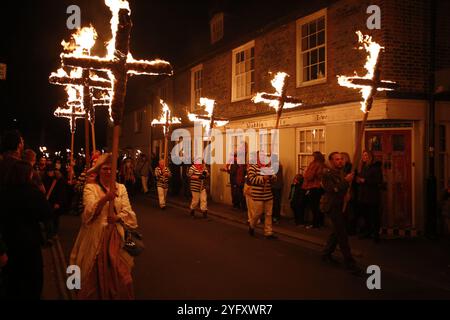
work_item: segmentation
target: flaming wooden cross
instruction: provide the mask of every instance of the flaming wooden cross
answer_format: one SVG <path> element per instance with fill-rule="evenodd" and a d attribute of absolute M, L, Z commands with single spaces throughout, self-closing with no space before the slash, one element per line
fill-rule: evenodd
<path fill-rule="evenodd" d="M 338 81 L 339 85 L 360 90 L 363 100 L 361 103 L 361 109 L 364 114 L 363 117 L 359 132 L 352 164 L 352 171 L 355 171 L 359 163 L 361 154 L 361 150 L 365 128 L 369 113 L 372 107 L 374 97 L 377 91 L 391 91 L 397 88 L 398 84 L 394 82 L 381 80 L 380 55 L 381 50 L 385 49 L 376 42 L 372 41 L 372 37 L 363 34 L 359 31 L 356 31 L 360 42 L 363 46 L 359 47 L 360 50 L 365 49 L 368 53 L 368 55 L 366 63 L 364 67 L 367 71 L 366 75 L 362 77 L 355 75 L 354 77 L 338 76 Z M 345 201 L 343 211 L 345 212 L 348 201 Z"/>
<path fill-rule="evenodd" d="M 79 56 L 72 54 L 63 54 L 62 59 L 63 65 L 82 68 L 85 70 L 92 70 L 107 71 L 112 82 L 112 87 L 113 91 L 110 111 L 114 124 L 112 151 L 112 170 L 110 190 L 114 192 L 116 177 L 120 127 L 122 121 L 126 92 L 128 78 L 130 74 L 155 75 L 173 75 L 172 66 L 168 62 L 160 60 L 150 61 L 136 61 L 131 55 L 129 46 L 132 23 L 130 15 L 131 11 L 128 2 L 123 0 L 105 0 L 105 4 L 110 8 L 112 15 L 111 24 L 112 38 L 108 46 L 108 54 L 106 58 Z M 113 217 L 113 202 L 110 201 L 109 215 Z"/>
<path fill-rule="evenodd" d="M 71 135 L 71 139 L 70 160 L 70 165 L 71 171 L 69 175 L 69 182 L 72 182 L 73 174 L 73 163 L 74 141 L 74 137 L 76 129 L 76 120 L 79 119 L 86 118 L 86 113 L 82 107 L 77 107 L 73 105 L 67 109 L 59 107 L 53 112 L 56 117 L 67 118 L 69 119 Z"/>
<path fill-rule="evenodd" d="M 253 103 L 258 103 L 262 102 L 267 104 L 271 107 L 275 109 L 277 116 L 275 129 L 278 129 L 281 116 L 284 109 L 294 108 L 302 105 L 302 101 L 296 98 L 286 95 L 287 83 L 286 78 L 290 76 L 286 73 L 282 72 L 278 72 L 275 76 L 271 83 L 274 88 L 275 88 L 276 92 L 271 94 L 263 92 L 264 93 L 258 93 L 252 99 Z"/>
<path fill-rule="evenodd" d="M 160 99 L 160 104 L 163 106 L 162 113 L 161 117 L 158 119 L 154 119 L 151 123 L 152 127 L 153 126 L 159 125 L 163 127 L 164 139 L 165 139 L 164 146 L 164 156 L 165 164 L 167 167 L 168 163 L 168 139 L 170 128 L 172 124 L 177 124 L 181 123 L 181 118 L 171 117 L 171 112 L 169 107 L 164 101 Z"/>
<path fill-rule="evenodd" d="M 219 127 L 226 125 L 229 121 L 225 118 L 217 117 L 215 113 L 215 100 L 210 99 L 206 98 L 200 98 L 199 106 L 204 106 L 206 111 L 207 115 L 200 115 L 196 114 L 188 113 L 188 117 L 190 121 L 195 122 L 200 122 L 205 129 L 208 137 L 210 137 L 212 130 L 214 126 Z"/>
<path fill-rule="evenodd" d="M 82 101 L 80 100 L 77 105 L 81 105 L 87 111 L 85 121 L 86 165 L 88 168 L 90 164 L 89 145 L 89 121 L 91 126 L 92 136 L 93 153 L 96 149 L 95 134 L 95 112 L 92 91 L 104 91 L 108 92 L 111 88 L 111 81 L 108 79 L 101 78 L 87 70 L 76 68 L 71 71 L 69 76 L 61 67 L 56 73 L 52 73 L 49 78 L 50 83 L 58 85 L 69 86 L 76 86 L 82 90 Z M 63 41 L 62 44 L 65 50 L 73 52 L 71 54 L 79 57 L 90 56 L 91 49 L 95 44 L 97 36 L 95 29 L 92 26 L 83 28 L 71 35 L 71 41 L 67 42 Z"/>

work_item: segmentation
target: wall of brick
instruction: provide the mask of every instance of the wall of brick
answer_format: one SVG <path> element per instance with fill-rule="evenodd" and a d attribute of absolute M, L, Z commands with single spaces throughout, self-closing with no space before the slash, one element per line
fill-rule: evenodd
<path fill-rule="evenodd" d="M 364 66 L 367 55 L 364 50 L 355 50 L 358 46 L 356 33 L 358 29 L 364 33 L 372 35 L 374 40 L 386 47 L 382 55 L 382 78 L 399 82 L 400 86 L 397 92 L 405 94 L 415 94 L 426 93 L 428 89 L 430 17 L 430 8 L 428 0 L 341 0 L 327 8 L 327 83 L 296 88 L 296 21 L 294 20 L 262 34 L 255 39 L 255 91 L 273 92 L 270 82 L 273 76 L 270 72 L 284 71 L 291 75 L 288 81 L 288 93 L 302 99 L 307 106 L 328 105 L 360 100 L 360 95 L 356 90 L 340 87 L 335 78 L 339 75 L 352 75 L 355 70 L 360 76 L 366 73 Z M 232 70 L 232 54 L 231 50 L 218 54 L 203 63 L 203 95 L 215 99 L 217 103 L 217 114 L 231 118 L 271 112 L 271 109 L 262 104 L 256 105 L 249 100 L 231 102 Z M 190 70 L 186 70 L 173 76 L 172 80 L 175 114 L 182 117 L 190 105 Z M 438 66 L 450 66 L 450 41 L 443 41 L 450 38 L 450 28 L 447 20 L 442 18 L 438 20 L 439 28 Z M 381 30 L 368 30 L 366 26 L 368 15 L 366 11 L 367 7 L 374 4 L 380 6 L 382 19 Z M 443 3 L 440 10 L 449 4 Z M 382 92 L 378 97 L 384 97 Z M 444 11 L 437 12 L 442 15 Z"/>

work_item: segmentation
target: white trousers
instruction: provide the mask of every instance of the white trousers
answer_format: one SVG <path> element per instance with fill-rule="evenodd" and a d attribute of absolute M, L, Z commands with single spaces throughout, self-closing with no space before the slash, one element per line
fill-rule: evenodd
<path fill-rule="evenodd" d="M 250 226 L 254 229 L 257 223 L 257 222 L 261 217 L 264 211 L 265 214 L 264 229 L 264 236 L 268 236 L 273 234 L 272 225 L 272 212 L 273 200 L 263 201 L 256 201 L 252 200 L 253 202 L 253 212 L 254 214 L 251 219 Z"/>
<path fill-rule="evenodd" d="M 250 225 L 252 218 L 254 215 L 254 211 L 253 200 L 250 195 L 246 195 L 246 203 L 247 207 L 248 221 Z"/>
<path fill-rule="evenodd" d="M 203 211 L 207 211 L 207 194 L 205 189 L 204 189 L 200 192 L 191 192 L 192 194 L 192 201 L 190 207 L 191 210 L 194 210 L 198 205 L 200 201 L 200 210 Z"/>
<path fill-rule="evenodd" d="M 161 187 L 157 187 L 159 202 L 161 208 L 165 207 L 166 206 L 166 202 L 167 194 L 168 189 L 165 189 Z"/>

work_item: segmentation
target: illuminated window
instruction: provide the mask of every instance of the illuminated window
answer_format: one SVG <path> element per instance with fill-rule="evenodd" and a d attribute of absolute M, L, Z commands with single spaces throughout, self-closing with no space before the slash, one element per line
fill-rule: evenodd
<path fill-rule="evenodd" d="M 245 99 L 251 98 L 255 91 L 255 76 L 254 72 L 255 66 L 255 60 L 254 62 L 255 55 L 254 50 L 255 44 L 254 40 L 232 51 L 233 58 L 232 69 L 232 101 L 237 101 Z"/>
<path fill-rule="evenodd" d="M 326 137 L 325 130 L 322 126 L 322 128 L 297 129 L 297 173 L 303 173 L 309 164 L 313 159 L 312 152 L 319 151 L 325 155 L 325 139 Z"/>
<path fill-rule="evenodd" d="M 192 71 L 191 72 L 191 111 L 195 111 L 195 110 L 200 108 L 198 104 L 202 95 L 202 85 L 203 71 L 203 67 L 204 66 L 200 65 L 190 70 Z"/>
<path fill-rule="evenodd" d="M 298 20 L 297 23 L 297 63 L 298 67 L 297 74 L 297 84 L 298 86 L 322 83 L 326 80 L 326 58 L 327 54 L 326 49 L 326 8 L 314 14 Z"/>

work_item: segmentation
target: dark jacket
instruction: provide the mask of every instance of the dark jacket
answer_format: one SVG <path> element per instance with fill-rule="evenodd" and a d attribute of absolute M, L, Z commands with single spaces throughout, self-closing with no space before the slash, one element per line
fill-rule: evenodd
<path fill-rule="evenodd" d="M 383 177 L 381 165 L 381 162 L 378 161 L 368 166 L 363 166 L 359 175 L 359 177 L 365 179 L 364 183 L 359 184 L 358 196 L 358 200 L 360 203 L 372 205 L 379 205 L 381 201 L 381 191 L 383 184 Z"/>
<path fill-rule="evenodd" d="M 0 230 L 7 248 L 8 262 L 4 269 L 5 274 L 8 280 L 7 285 L 7 293 L 8 298 L 19 298 L 38 299 L 42 290 L 43 272 L 43 267 L 41 251 L 41 231 L 39 223 L 49 221 L 51 214 L 51 209 L 44 195 L 30 183 L 30 184 L 18 186 L 11 186 L 1 195 L 1 199 L 3 207 L 0 214 Z"/>
<path fill-rule="evenodd" d="M 347 191 L 349 187 L 349 183 L 344 179 L 344 171 L 335 169 L 328 168 L 326 169 L 322 178 L 322 186 L 325 192 L 322 196 L 320 202 L 320 210 L 323 212 L 329 212 L 332 210 L 342 210 L 344 202 L 344 198 Z"/>

